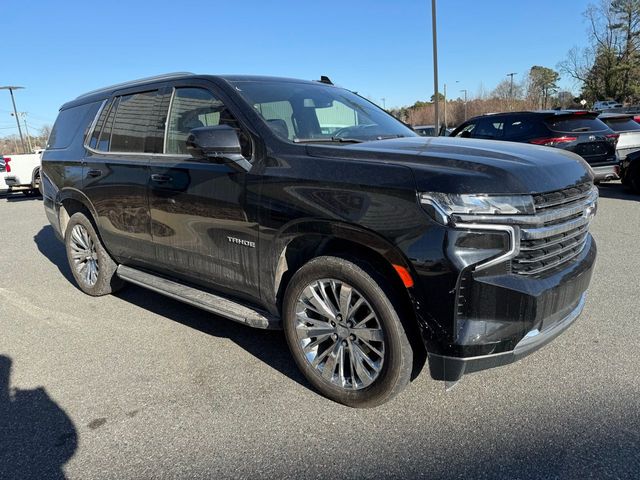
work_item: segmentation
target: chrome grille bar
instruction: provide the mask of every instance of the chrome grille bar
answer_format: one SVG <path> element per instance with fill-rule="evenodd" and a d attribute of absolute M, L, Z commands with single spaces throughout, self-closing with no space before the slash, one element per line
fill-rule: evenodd
<path fill-rule="evenodd" d="M 521 275 L 531 276 L 543 274 L 571 260 L 577 256 L 584 250 L 588 237 L 588 229 L 591 219 L 589 207 L 593 206 L 597 199 L 597 188 L 588 183 L 560 191 L 534 195 L 536 213 L 533 217 L 539 220 L 535 226 L 528 222 L 522 222 L 520 230 L 520 246 L 519 253 L 512 260 L 511 265 L 513 273 Z"/>

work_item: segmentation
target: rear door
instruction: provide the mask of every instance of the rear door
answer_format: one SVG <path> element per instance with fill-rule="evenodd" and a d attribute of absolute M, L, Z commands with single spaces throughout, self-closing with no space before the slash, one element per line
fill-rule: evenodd
<path fill-rule="evenodd" d="M 166 115 L 166 128 L 163 154 L 151 158 L 149 181 L 149 199 L 153 241 L 155 246 L 157 268 L 173 276 L 181 277 L 191 282 L 211 287 L 234 296 L 253 298 L 258 296 L 258 226 L 256 221 L 249 218 L 245 209 L 245 184 L 248 173 L 238 171 L 227 165 L 215 163 L 205 159 L 192 157 L 187 151 L 185 142 L 191 128 L 228 124 L 238 130 L 247 155 L 250 159 L 252 144 L 249 136 L 244 134 L 233 107 L 213 85 L 205 81 L 191 80 L 187 82 L 173 82 L 165 93 L 170 99 L 170 110 Z"/>
<path fill-rule="evenodd" d="M 155 255 L 151 235 L 151 225 L 148 206 L 147 186 L 149 177 L 149 160 L 157 148 L 153 131 L 157 128 L 155 117 L 161 99 L 158 88 L 141 91 L 125 91 L 114 96 L 105 103 L 96 121 L 92 133 L 88 139 L 87 152 L 83 166 L 84 191 L 95 208 L 100 232 L 107 249 L 120 263 L 145 266 L 154 263 Z"/>

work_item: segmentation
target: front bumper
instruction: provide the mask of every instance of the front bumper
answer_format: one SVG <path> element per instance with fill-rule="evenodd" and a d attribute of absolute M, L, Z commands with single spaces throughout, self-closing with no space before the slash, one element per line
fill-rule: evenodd
<path fill-rule="evenodd" d="M 543 346 L 561 333 L 575 321 L 584 306 L 585 293 L 590 282 L 597 252 L 595 240 L 589 235 L 583 250 L 580 254 L 553 272 L 538 278 L 509 273 L 476 273 L 467 278 L 462 303 L 459 296 L 456 304 L 466 303 L 466 307 L 458 309 L 458 315 L 447 338 L 443 337 L 426 339 L 431 376 L 436 380 L 457 381 L 464 374 L 514 362 Z"/>
<path fill-rule="evenodd" d="M 452 381 L 457 381 L 465 374 L 505 365 L 515 362 L 536 351 L 554 339 L 567 329 L 578 317 L 584 308 L 586 293 L 583 293 L 577 304 L 568 315 L 541 331 L 536 328 L 532 330 L 520 340 L 512 351 L 473 357 L 462 358 L 433 354 L 429 354 L 429 364 L 432 377 L 439 380 Z"/>

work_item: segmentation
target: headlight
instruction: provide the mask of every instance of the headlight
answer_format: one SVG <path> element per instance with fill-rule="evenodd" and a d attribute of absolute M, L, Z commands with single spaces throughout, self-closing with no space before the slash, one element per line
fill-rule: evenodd
<path fill-rule="evenodd" d="M 472 194 L 450 194 L 435 192 L 421 193 L 419 196 L 421 203 L 434 219 L 446 225 L 451 215 L 528 215 L 536 213 L 532 195 L 494 195 Z"/>

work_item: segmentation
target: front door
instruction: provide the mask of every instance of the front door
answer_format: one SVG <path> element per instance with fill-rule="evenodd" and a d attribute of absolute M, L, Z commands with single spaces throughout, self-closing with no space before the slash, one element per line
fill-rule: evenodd
<path fill-rule="evenodd" d="M 214 163 L 206 159 L 193 157 L 187 152 L 186 141 L 190 129 L 227 123 L 241 132 L 240 126 L 231 112 L 210 87 L 177 84 L 170 89 L 170 110 L 167 116 L 164 144 L 164 154 L 153 157 L 150 162 L 149 197 L 152 236 L 155 247 L 157 266 L 169 274 L 182 277 L 192 282 L 212 287 L 235 296 L 249 298 L 258 297 L 258 223 L 247 217 L 245 209 L 245 186 L 247 174 L 235 170 L 227 165 Z M 250 149 L 250 143 L 246 137 L 245 145 Z"/>

